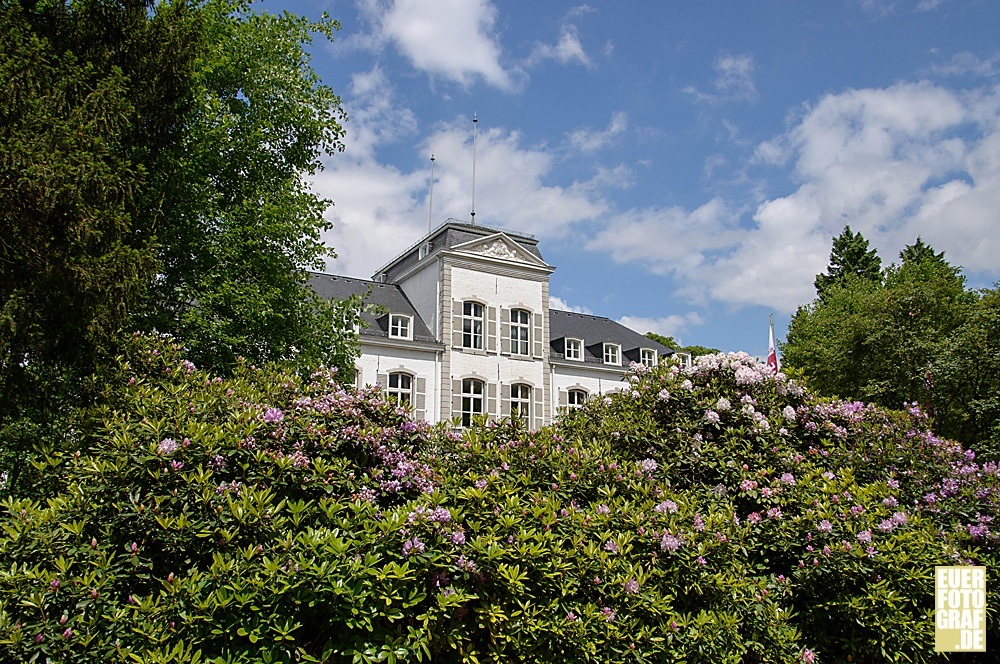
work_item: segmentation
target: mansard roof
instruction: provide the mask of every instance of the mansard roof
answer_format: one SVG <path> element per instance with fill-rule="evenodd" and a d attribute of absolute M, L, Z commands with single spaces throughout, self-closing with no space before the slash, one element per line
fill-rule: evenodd
<path fill-rule="evenodd" d="M 429 242 L 431 246 L 431 253 L 459 246 L 501 233 L 525 250 L 544 264 L 538 245 L 538 240 L 530 234 L 478 225 L 454 219 L 449 219 L 377 271 L 376 275 L 385 273 L 387 281 L 394 281 L 396 277 L 421 260 L 420 248 Z"/>
<path fill-rule="evenodd" d="M 362 312 L 362 319 L 367 323 L 367 327 L 362 327 L 360 333 L 362 337 L 389 337 L 388 314 L 399 314 L 411 317 L 413 326 L 413 340 L 428 343 L 437 343 L 436 339 L 400 287 L 394 284 L 384 283 L 326 274 L 310 273 L 309 286 L 321 297 L 327 300 L 342 301 L 356 295 L 362 297 L 367 304 L 376 306 L 378 310 L 372 312 L 368 306 Z"/>
<path fill-rule="evenodd" d="M 550 309 L 549 313 L 550 331 L 550 344 L 552 351 L 561 355 L 565 352 L 565 338 L 581 339 L 584 347 L 584 362 L 604 363 L 602 343 L 619 344 L 625 358 L 636 362 L 640 361 L 639 350 L 644 348 L 654 350 L 660 356 L 668 356 L 674 354 L 673 350 L 608 318 L 593 315 Z"/>

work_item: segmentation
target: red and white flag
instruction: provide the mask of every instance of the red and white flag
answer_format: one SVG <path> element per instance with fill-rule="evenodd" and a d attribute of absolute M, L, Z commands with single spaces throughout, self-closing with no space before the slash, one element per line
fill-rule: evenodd
<path fill-rule="evenodd" d="M 780 369 L 780 364 L 777 354 L 774 334 L 773 313 L 770 317 L 769 345 L 767 358 L 766 362 L 767 366 L 771 368 L 773 372 L 777 373 Z"/>

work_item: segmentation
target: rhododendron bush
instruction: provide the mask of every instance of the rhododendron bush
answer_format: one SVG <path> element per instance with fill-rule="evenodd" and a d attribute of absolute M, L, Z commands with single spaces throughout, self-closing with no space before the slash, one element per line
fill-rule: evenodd
<path fill-rule="evenodd" d="M 693 369 L 635 367 L 625 391 L 595 398 L 551 429 L 531 433 L 513 422 L 482 423 L 460 434 L 414 422 L 376 390 L 343 390 L 325 372 L 306 377 L 248 366 L 222 381 L 184 361 L 180 349 L 153 338 L 139 336 L 102 408 L 79 416 L 79 450 L 42 450 L 35 461 L 42 495 L 3 502 L 0 581 L 0 661 L 565 661 L 834 662 L 933 661 L 933 566 L 974 563 L 995 569 L 998 469 L 951 442 L 936 439 L 919 409 L 890 413 L 858 403 L 821 401 L 742 354 L 705 356 Z M 996 643 L 995 613 L 990 609 L 988 642 Z M 997 607 L 996 584 L 989 583 L 988 607 Z"/>

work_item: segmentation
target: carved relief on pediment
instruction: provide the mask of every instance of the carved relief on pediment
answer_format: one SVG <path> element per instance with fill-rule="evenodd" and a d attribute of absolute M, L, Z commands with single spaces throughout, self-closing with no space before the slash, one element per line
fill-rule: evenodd
<path fill-rule="evenodd" d="M 516 251 L 512 250 L 510 246 L 502 240 L 498 239 L 489 244 L 478 247 L 473 250 L 479 254 L 496 258 L 511 260 L 523 260 Z"/>

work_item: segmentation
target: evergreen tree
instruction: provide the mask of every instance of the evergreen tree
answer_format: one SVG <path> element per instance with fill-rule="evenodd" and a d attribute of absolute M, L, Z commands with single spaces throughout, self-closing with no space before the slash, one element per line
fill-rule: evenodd
<path fill-rule="evenodd" d="M 860 232 L 854 233 L 848 224 L 839 236 L 834 239 L 827 272 L 816 276 L 814 284 L 819 298 L 822 299 L 831 286 L 842 283 L 848 276 L 855 276 L 875 283 L 881 279 L 881 261 L 875 249 L 869 249 L 869 243 Z"/>

